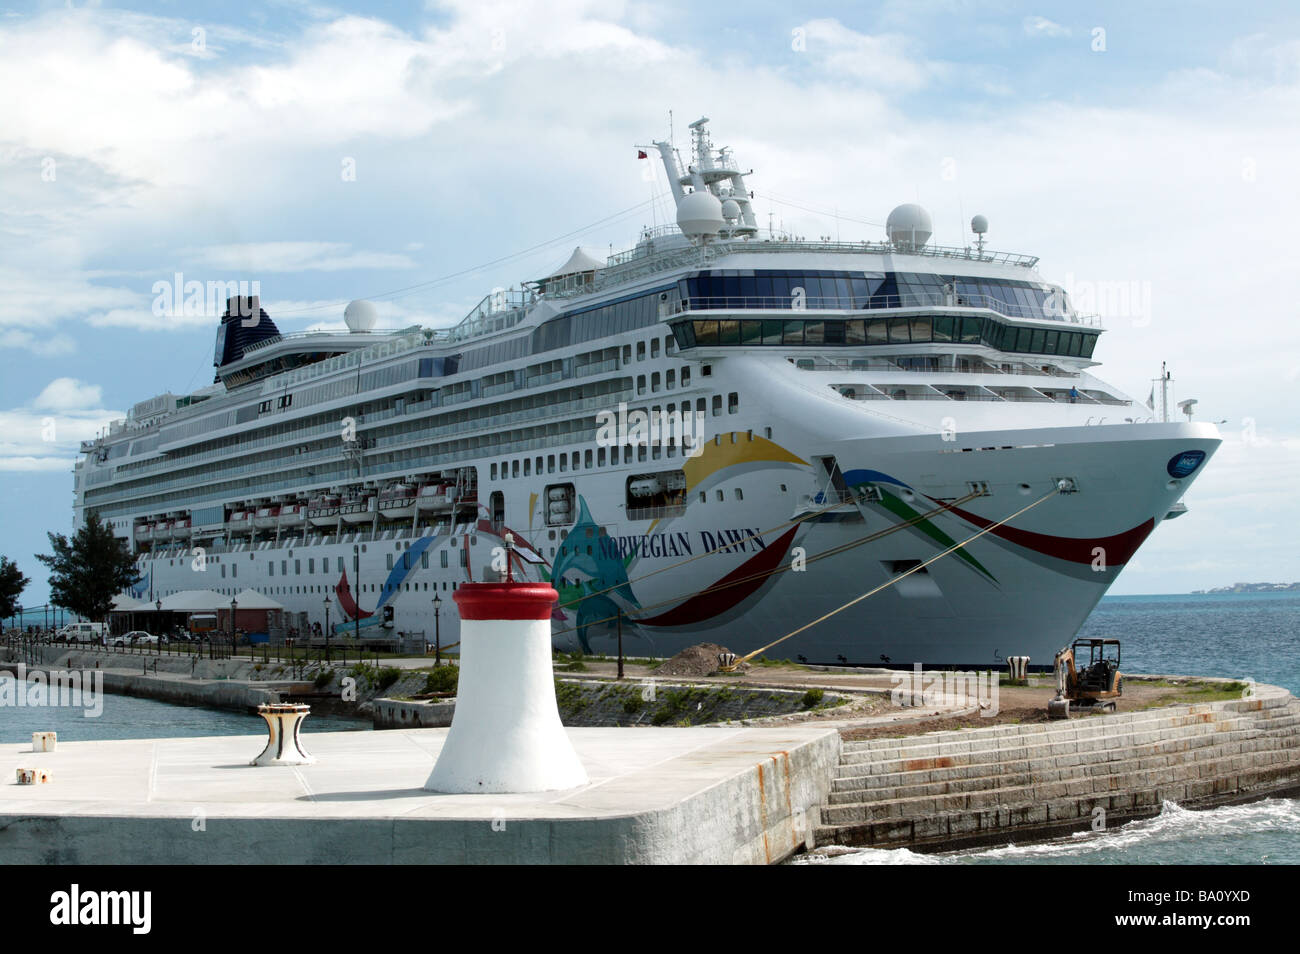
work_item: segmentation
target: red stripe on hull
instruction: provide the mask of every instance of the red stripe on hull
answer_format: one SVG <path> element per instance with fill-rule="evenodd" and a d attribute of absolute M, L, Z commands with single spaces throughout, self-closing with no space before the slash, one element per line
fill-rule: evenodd
<path fill-rule="evenodd" d="M 769 579 L 768 573 L 780 564 L 798 528 L 793 527 L 758 554 L 736 568 L 707 589 L 666 612 L 652 618 L 637 620 L 639 624 L 655 626 L 675 626 L 699 623 L 731 609 L 753 593 Z M 744 579 L 743 583 L 727 584 Z"/>

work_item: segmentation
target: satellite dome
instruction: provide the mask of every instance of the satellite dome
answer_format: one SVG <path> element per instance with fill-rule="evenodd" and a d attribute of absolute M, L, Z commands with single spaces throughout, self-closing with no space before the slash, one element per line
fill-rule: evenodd
<path fill-rule="evenodd" d="M 898 206 L 889 214 L 886 224 L 886 230 L 889 241 L 901 250 L 917 249 L 925 245 L 932 233 L 932 222 L 929 213 L 921 206 L 909 203 Z"/>
<path fill-rule="evenodd" d="M 371 331 L 378 321 L 378 313 L 376 308 L 371 302 L 364 300 L 355 300 L 347 304 L 344 315 L 344 320 L 350 333 L 365 333 Z"/>
<path fill-rule="evenodd" d="M 733 223 L 739 218 L 741 210 L 738 202 L 730 198 L 721 203 L 721 211 L 724 219 L 729 223 Z"/>
<path fill-rule="evenodd" d="M 702 237 L 716 234 L 725 226 L 721 202 L 707 190 L 699 190 L 686 195 L 679 202 L 677 208 L 677 224 L 681 231 L 689 237 Z"/>
<path fill-rule="evenodd" d="M 971 221 L 971 229 L 973 233 L 982 235 L 988 231 L 988 219 L 983 215 L 975 215 Z"/>

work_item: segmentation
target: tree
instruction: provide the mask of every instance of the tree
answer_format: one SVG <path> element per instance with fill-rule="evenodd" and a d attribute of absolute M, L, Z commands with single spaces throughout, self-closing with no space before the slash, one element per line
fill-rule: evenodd
<path fill-rule="evenodd" d="M 62 534 L 47 533 L 54 554 L 37 555 L 37 559 L 50 569 L 50 601 L 92 621 L 102 621 L 111 609 L 114 597 L 137 581 L 139 573 L 125 541 L 117 538 L 93 511 L 70 541 Z"/>
<path fill-rule="evenodd" d="M 30 581 L 26 576 L 22 574 L 17 565 L 4 556 L 0 556 L 0 619 L 6 618 L 16 614 L 18 605 L 18 600 L 23 590 Z"/>

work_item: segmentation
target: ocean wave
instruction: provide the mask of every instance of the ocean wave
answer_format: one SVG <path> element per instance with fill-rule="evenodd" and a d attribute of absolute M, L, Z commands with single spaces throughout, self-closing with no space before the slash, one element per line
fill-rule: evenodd
<path fill-rule="evenodd" d="M 924 854 L 905 849 L 848 848 L 841 846 L 825 846 L 803 856 L 795 863 L 852 865 L 891 864 L 1087 863 L 1150 863 L 1157 854 L 1164 863 L 1205 862 L 1205 842 L 1229 838 L 1239 845 L 1243 836 L 1279 833 L 1285 837 L 1276 843 L 1286 861 L 1298 851 L 1293 842 L 1300 830 L 1300 800 L 1271 798 L 1252 803 L 1204 810 L 1188 810 L 1172 802 L 1165 802 L 1159 815 L 1102 832 L 1087 831 L 1046 842 L 975 849 L 938 854 Z M 1258 863 L 1270 860 L 1267 839 L 1258 843 L 1259 856 L 1240 860 Z"/>

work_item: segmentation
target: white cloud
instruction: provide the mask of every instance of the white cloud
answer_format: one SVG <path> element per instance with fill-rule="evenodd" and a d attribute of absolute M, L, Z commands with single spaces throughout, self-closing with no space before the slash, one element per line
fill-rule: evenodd
<path fill-rule="evenodd" d="M 824 72 L 832 76 L 864 81 L 880 87 L 915 89 L 926 85 L 934 75 L 942 71 L 941 65 L 916 58 L 909 54 L 910 43 L 903 35 L 895 34 L 869 35 L 855 31 L 833 18 L 810 20 L 801 26 L 805 31 L 808 54 L 817 58 Z"/>
<path fill-rule="evenodd" d="M 353 251 L 348 243 L 320 241 L 279 241 L 209 246 L 192 252 L 190 260 L 212 269 L 223 270 L 243 274 L 312 271 L 336 271 L 348 269 L 403 269 L 415 267 L 415 262 L 405 255 L 370 251 Z"/>
<path fill-rule="evenodd" d="M 123 412 L 107 410 L 101 407 L 101 387 L 65 377 L 53 380 L 27 406 L 0 411 L 0 471 L 37 471 L 70 470 L 79 454 L 80 442 L 94 437 L 112 422 L 125 416 Z"/>
<path fill-rule="evenodd" d="M 1071 35 L 1071 30 L 1044 17 L 1036 15 L 1025 17 L 1022 24 L 1025 34 L 1034 37 L 1062 37 Z"/>
<path fill-rule="evenodd" d="M 39 410 L 70 411 L 84 409 L 99 405 L 102 398 L 102 387 L 88 384 L 72 378 L 62 377 L 51 381 L 32 402 L 32 407 Z"/>

